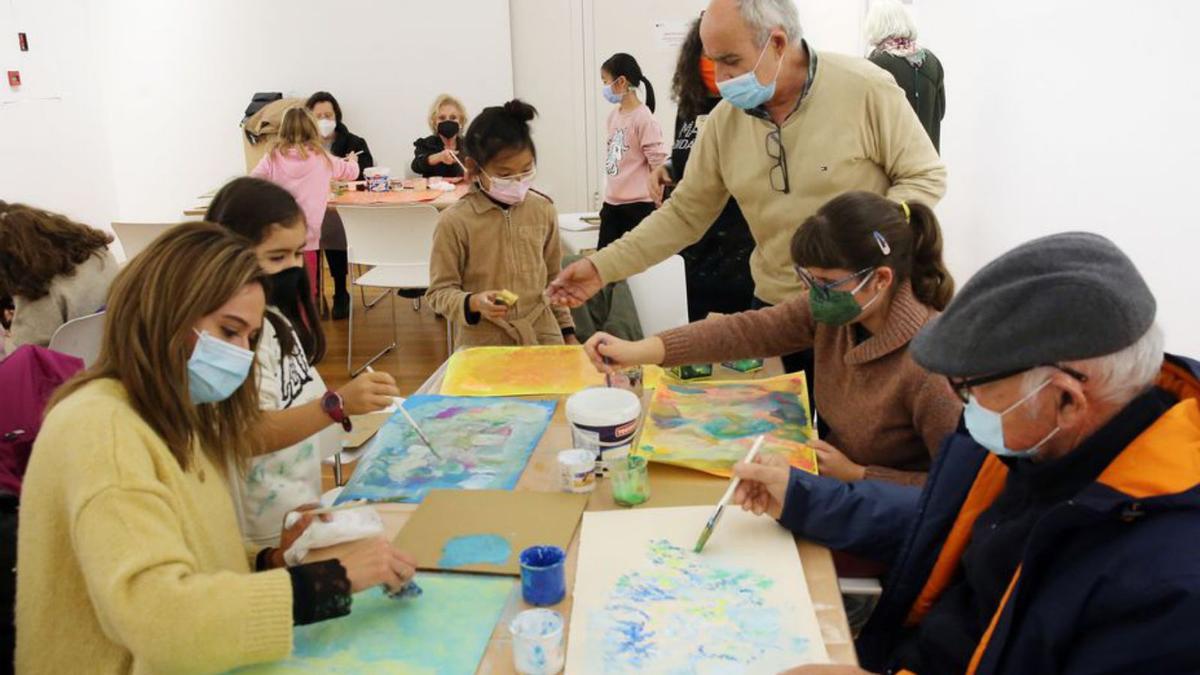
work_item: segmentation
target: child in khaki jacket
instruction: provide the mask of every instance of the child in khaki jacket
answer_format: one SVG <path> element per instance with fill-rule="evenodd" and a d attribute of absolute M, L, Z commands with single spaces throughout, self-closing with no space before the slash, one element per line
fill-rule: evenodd
<path fill-rule="evenodd" d="M 533 107 L 516 99 L 501 106 L 488 107 L 471 124 L 463 141 L 468 179 L 474 182 L 471 192 L 441 215 L 435 235 L 431 260 L 431 283 L 426 296 L 431 307 L 454 325 L 454 346 L 577 344 L 571 315 L 565 307 L 552 307 L 542 293 L 560 269 L 561 255 L 556 212 L 549 198 L 530 189 L 535 173 L 536 152 L 528 124 L 537 113 Z"/>

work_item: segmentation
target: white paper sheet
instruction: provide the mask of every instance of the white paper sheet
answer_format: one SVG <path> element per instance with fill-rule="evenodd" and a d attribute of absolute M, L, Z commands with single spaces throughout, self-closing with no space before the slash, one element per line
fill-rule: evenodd
<path fill-rule="evenodd" d="M 751 515 L 729 506 L 701 555 L 691 551 L 713 508 L 705 506 L 584 513 L 568 645 L 567 673 L 693 672 L 698 673 L 771 673 L 802 664 L 829 662 L 793 536 L 769 518 Z"/>

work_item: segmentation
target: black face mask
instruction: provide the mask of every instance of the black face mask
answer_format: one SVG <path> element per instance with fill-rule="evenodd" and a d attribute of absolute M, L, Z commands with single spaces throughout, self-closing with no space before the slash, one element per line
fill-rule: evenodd
<path fill-rule="evenodd" d="M 290 319 L 298 318 L 302 294 L 308 291 L 307 286 L 309 282 L 307 274 L 303 267 L 291 267 L 270 275 L 269 291 L 267 300 L 267 304 L 277 308 Z"/>
<path fill-rule="evenodd" d="M 454 120 L 445 120 L 437 124 L 437 133 L 443 138 L 453 138 L 457 136 L 460 130 L 460 126 L 458 122 Z"/>

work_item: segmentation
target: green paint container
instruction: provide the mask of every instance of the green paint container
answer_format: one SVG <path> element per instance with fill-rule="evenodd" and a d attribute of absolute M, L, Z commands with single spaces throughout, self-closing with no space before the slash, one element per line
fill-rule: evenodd
<path fill-rule="evenodd" d="M 648 473 L 648 464 L 645 458 L 640 456 L 630 456 L 626 462 L 610 466 L 608 475 L 612 488 L 613 499 L 618 505 L 630 507 L 645 503 L 650 498 L 650 489 Z"/>

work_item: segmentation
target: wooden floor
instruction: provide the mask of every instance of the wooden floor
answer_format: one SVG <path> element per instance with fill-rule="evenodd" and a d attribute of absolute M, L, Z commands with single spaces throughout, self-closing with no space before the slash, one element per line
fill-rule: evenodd
<path fill-rule="evenodd" d="M 395 378 L 402 395 L 408 395 L 418 388 L 447 358 L 445 322 L 439 318 L 422 302 L 419 311 L 414 311 L 412 300 L 395 296 L 397 347 L 372 365 L 376 371 L 389 373 Z M 369 358 L 392 341 L 390 298 L 384 297 L 369 311 L 363 311 L 362 296 L 354 294 L 354 367 L 358 368 Z M 349 381 L 346 362 L 349 328 L 349 320 L 324 320 L 322 324 L 327 338 L 327 353 L 317 368 L 327 386 L 334 391 Z M 335 486 L 332 468 L 325 466 L 323 472 L 323 489 L 327 490 Z M 344 480 L 349 478 L 354 464 L 348 464 L 344 471 Z M 379 295 L 368 293 L 368 300 Z"/>

